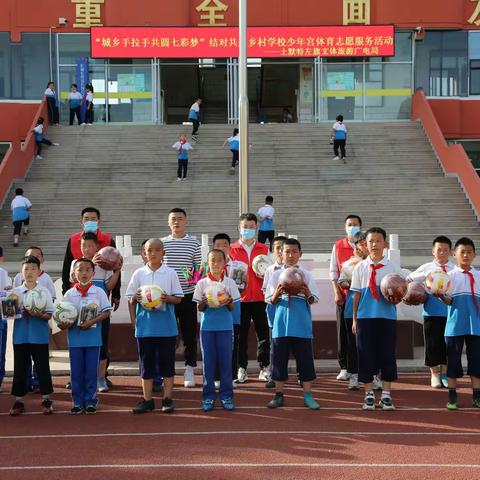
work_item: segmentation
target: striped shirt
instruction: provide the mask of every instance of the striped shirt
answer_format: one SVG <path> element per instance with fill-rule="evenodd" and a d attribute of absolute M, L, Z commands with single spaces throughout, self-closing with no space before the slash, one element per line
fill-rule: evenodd
<path fill-rule="evenodd" d="M 186 235 L 182 238 L 175 238 L 169 235 L 161 239 L 164 245 L 164 263 L 169 267 L 175 270 L 179 279 L 182 290 L 184 294 L 189 294 L 193 293 L 195 289 L 195 285 L 188 285 L 185 276 L 185 269 L 191 270 L 195 264 L 199 264 L 202 262 L 201 249 L 200 243 L 196 239 Z"/>

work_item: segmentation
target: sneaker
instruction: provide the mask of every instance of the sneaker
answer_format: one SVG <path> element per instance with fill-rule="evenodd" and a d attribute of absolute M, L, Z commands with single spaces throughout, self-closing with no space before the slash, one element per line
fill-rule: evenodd
<path fill-rule="evenodd" d="M 271 379 L 267 381 L 265 385 L 265 388 L 275 388 L 275 382 L 274 380 L 270 378 Z"/>
<path fill-rule="evenodd" d="M 304 393 L 304 405 L 310 409 L 315 410 L 316 410 L 320 409 L 320 405 L 315 401 L 311 393 Z"/>
<path fill-rule="evenodd" d="M 174 407 L 173 400 L 169 398 L 164 398 L 162 401 L 162 409 L 161 409 L 163 413 L 171 413 L 174 411 Z"/>
<path fill-rule="evenodd" d="M 92 405 L 88 405 L 85 409 L 85 413 L 88 414 L 96 414 L 97 410 L 96 406 Z"/>
<path fill-rule="evenodd" d="M 108 392 L 109 390 L 107 383 L 105 378 L 99 378 L 97 384 L 97 388 L 98 392 L 103 393 Z"/>
<path fill-rule="evenodd" d="M 180 180 L 184 181 L 188 178 L 186 177 L 184 177 Z"/>
<path fill-rule="evenodd" d="M 443 388 L 448 388 L 448 378 L 446 374 L 441 374 L 440 379 L 441 383 Z"/>
<path fill-rule="evenodd" d="M 359 390 L 359 387 L 358 374 L 351 374 L 350 377 L 349 382 L 348 389 L 353 391 L 354 390 Z"/>
<path fill-rule="evenodd" d="M 235 406 L 232 399 L 230 397 L 229 399 L 225 399 L 221 400 L 222 407 L 226 410 L 231 411 L 235 410 Z"/>
<path fill-rule="evenodd" d="M 65 386 L 66 389 L 71 389 L 71 382 L 67 382 L 67 384 Z"/>
<path fill-rule="evenodd" d="M 28 236 L 29 230 L 28 228 L 24 228 L 22 233 L 24 233 L 22 234 L 26 236 L 27 234 Z"/>
<path fill-rule="evenodd" d="M 107 384 L 107 385 L 110 390 L 113 386 L 112 382 L 110 381 L 108 377 L 105 377 Z"/>
<path fill-rule="evenodd" d="M 184 387 L 187 388 L 195 387 L 194 367 L 188 365 L 185 367 L 184 376 Z"/>
<path fill-rule="evenodd" d="M 37 160 L 43 160 L 43 157 L 39 155 L 36 155 L 35 158 Z"/>
<path fill-rule="evenodd" d="M 215 406 L 215 404 L 214 400 L 208 399 L 202 401 L 202 410 L 205 412 L 209 412 L 213 410 Z"/>
<path fill-rule="evenodd" d="M 267 405 L 267 407 L 272 409 L 276 408 L 281 407 L 284 405 L 284 397 L 283 393 L 279 393 L 277 392 L 274 397 Z"/>
<path fill-rule="evenodd" d="M 70 411 L 72 415 L 75 415 L 82 414 L 84 411 L 83 407 L 78 405 L 76 405 L 72 407 Z"/>
<path fill-rule="evenodd" d="M 379 402 L 378 406 L 384 410 L 395 410 L 395 406 L 392 401 L 390 396 L 382 396 L 380 401 Z"/>
<path fill-rule="evenodd" d="M 442 386 L 440 374 L 436 373 L 432 373 L 431 376 L 431 387 L 434 388 L 441 388 Z"/>
<path fill-rule="evenodd" d="M 475 408 L 480 408 L 480 399 L 473 399 L 472 402 L 472 406 Z"/>
<path fill-rule="evenodd" d="M 158 393 L 162 393 L 164 389 L 163 384 L 158 382 L 153 381 L 155 382 L 153 382 L 152 390 L 153 392 Z"/>
<path fill-rule="evenodd" d="M 52 145 L 55 146 L 60 146 L 60 144 L 58 143 L 52 142 Z"/>
<path fill-rule="evenodd" d="M 179 182 L 181 181 L 181 178 L 179 177 L 178 176 L 176 181 Z"/>
<path fill-rule="evenodd" d="M 238 370 L 237 378 L 237 382 L 240 383 L 245 383 L 248 378 L 247 370 L 241 367 Z"/>
<path fill-rule="evenodd" d="M 219 390 L 220 388 L 220 381 L 216 381 L 218 380 L 214 381 L 214 385 L 216 390 Z"/>
<path fill-rule="evenodd" d="M 340 160 L 340 157 L 339 156 L 335 156 L 333 159 L 334 161 L 339 160 Z"/>
<path fill-rule="evenodd" d="M 372 383 L 372 389 L 375 391 L 382 390 L 383 388 L 383 383 L 378 376 L 379 375 L 374 375 L 374 377 Z"/>
<path fill-rule="evenodd" d="M 44 399 L 41 404 L 43 414 L 48 415 L 53 413 L 53 402 L 49 399 Z"/>
<path fill-rule="evenodd" d="M 375 410 L 375 396 L 372 394 L 368 394 L 370 395 L 365 395 L 364 400 L 364 402 L 362 408 L 364 410 Z"/>
<path fill-rule="evenodd" d="M 346 369 L 341 369 L 339 373 L 336 378 L 338 380 L 345 380 L 345 381 L 349 379 L 349 375 Z"/>
<path fill-rule="evenodd" d="M 451 411 L 453 411 L 458 410 L 459 406 L 458 402 L 452 402 L 448 401 L 446 405 L 446 408 Z"/>
<path fill-rule="evenodd" d="M 268 368 L 262 368 L 259 373 L 258 379 L 263 381 L 267 382 L 270 380 L 271 376 L 270 372 Z"/>
<path fill-rule="evenodd" d="M 15 402 L 8 413 L 12 416 L 17 416 L 25 412 L 25 408 L 24 403 L 19 401 L 15 401 Z"/>
<path fill-rule="evenodd" d="M 150 400 L 148 401 L 144 399 L 137 404 L 137 406 L 132 409 L 132 413 L 137 414 L 141 414 L 146 413 L 150 411 L 153 411 L 155 408 L 154 400 Z"/>

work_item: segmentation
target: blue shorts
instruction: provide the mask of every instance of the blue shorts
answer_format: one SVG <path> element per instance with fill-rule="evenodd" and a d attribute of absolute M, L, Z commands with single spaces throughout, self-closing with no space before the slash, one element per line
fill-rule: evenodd
<path fill-rule="evenodd" d="M 445 337 L 447 352 L 447 377 L 452 378 L 459 378 L 463 377 L 463 369 L 461 360 L 464 343 L 466 344 L 467 368 L 467 375 L 476 377 L 480 377 L 480 336 L 470 335 L 466 335 L 462 336 L 451 336 Z"/>
<path fill-rule="evenodd" d="M 281 382 L 288 380 L 288 363 L 290 351 L 296 359 L 298 377 L 301 381 L 306 382 L 313 381 L 316 377 L 313 354 L 312 339 L 295 337 L 281 337 L 272 339 L 271 349 L 272 379 Z"/>
<path fill-rule="evenodd" d="M 176 336 L 172 337 L 145 337 L 137 338 L 137 342 L 140 362 L 140 375 L 142 379 L 153 379 L 158 375 L 165 378 L 169 378 L 174 377 L 175 373 Z"/>

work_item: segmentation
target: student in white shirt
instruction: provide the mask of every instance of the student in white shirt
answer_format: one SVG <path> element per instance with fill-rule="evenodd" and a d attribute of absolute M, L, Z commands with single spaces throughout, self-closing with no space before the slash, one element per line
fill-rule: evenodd
<path fill-rule="evenodd" d="M 47 87 L 44 93 L 46 100 L 47 100 L 49 124 L 53 124 L 58 125 L 59 121 L 59 115 L 57 95 L 55 85 L 55 83 L 50 81 L 47 85 Z"/>
<path fill-rule="evenodd" d="M 347 136 L 347 129 L 343 121 L 343 115 L 338 115 L 335 122 L 332 127 L 330 140 L 333 145 L 334 153 L 335 155 L 334 160 L 341 160 L 345 161 L 346 156 L 346 152 L 345 148 Z M 340 150 L 340 157 L 339 154 L 339 148 Z"/>
<path fill-rule="evenodd" d="M 92 124 L 94 120 L 94 110 L 93 91 L 93 87 L 91 84 L 87 84 L 86 86 L 85 84 L 86 95 L 85 99 L 86 103 L 85 121 L 86 125 L 92 125 Z"/>
<path fill-rule="evenodd" d="M 29 212 L 32 206 L 32 204 L 29 199 L 23 196 L 23 189 L 18 187 L 15 191 L 15 196 L 11 203 L 12 221 L 14 227 L 13 238 L 13 246 L 18 248 L 19 241 L 19 237 L 23 227 L 23 231 L 24 235 L 28 235 L 28 231 L 29 221 L 30 217 Z"/>
<path fill-rule="evenodd" d="M 270 251 L 272 250 L 272 246 L 275 233 L 275 229 L 273 221 L 275 210 L 272 205 L 273 205 L 273 197 L 269 195 L 265 199 L 265 205 L 258 210 L 257 215 L 259 221 L 258 242 L 265 244 L 268 239 L 270 246 Z"/>
<path fill-rule="evenodd" d="M 192 135 L 192 140 L 197 141 L 198 137 L 197 134 L 200 124 L 200 106 L 202 102 L 202 98 L 197 98 L 190 108 L 189 113 L 188 119 L 192 122 L 193 126 Z"/>
<path fill-rule="evenodd" d="M 178 164 L 177 173 L 177 181 L 186 180 L 187 176 L 189 155 L 189 151 L 194 149 L 191 145 L 187 140 L 186 134 L 181 134 L 178 141 L 171 146 L 177 151 Z"/>
<path fill-rule="evenodd" d="M 74 118 L 76 115 L 79 126 L 81 122 L 80 113 L 81 105 L 83 100 L 83 96 L 78 90 L 77 83 L 72 83 L 70 91 L 68 95 L 67 102 L 69 106 L 70 111 L 69 124 L 71 127 L 73 124 Z"/>
<path fill-rule="evenodd" d="M 8 325 L 7 320 L 1 318 L 1 310 L 0 312 L 0 393 L 1 391 L 1 387 L 5 374 L 6 349 L 6 345 L 8 329 Z M 0 310 L 1 306 L 2 297 L 6 298 L 6 290 L 11 289 L 12 283 L 7 271 L 0 267 Z M 3 259 L 3 251 L 0 246 L 0 260 Z"/>
<path fill-rule="evenodd" d="M 42 160 L 43 158 L 41 155 L 42 147 L 42 143 L 51 146 L 59 146 L 59 143 L 52 142 L 43 135 L 44 129 L 44 117 L 39 117 L 37 124 L 33 129 L 36 144 L 37 148 L 37 152 L 35 158 L 37 160 Z"/>

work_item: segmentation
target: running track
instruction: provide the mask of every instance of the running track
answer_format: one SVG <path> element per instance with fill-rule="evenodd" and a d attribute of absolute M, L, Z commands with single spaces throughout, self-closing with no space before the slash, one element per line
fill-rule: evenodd
<path fill-rule="evenodd" d="M 129 410 L 140 398 L 139 377 L 113 377 L 114 389 L 102 395 L 98 413 L 94 416 L 70 416 L 70 392 L 62 388 L 67 379 L 55 376 L 55 415 L 48 416 L 39 415 L 40 396 L 31 394 L 26 403 L 28 414 L 14 419 L 7 414 L 13 398 L 7 393 L 0 394 L 0 479 L 79 480 L 186 479 L 205 480 L 230 479 L 332 479 L 336 480 L 385 479 L 472 480 L 480 477 L 480 410 L 472 410 L 467 380 L 461 383 L 460 402 L 465 408 L 457 412 L 445 411 L 446 390 L 434 391 L 425 385 L 427 375 L 402 374 L 393 395 L 399 410 L 392 412 L 364 412 L 360 410 L 362 392 L 348 392 L 345 382 L 337 382 L 331 374 L 321 374 L 316 384 L 315 396 L 323 408 L 315 413 L 303 407 L 300 389 L 292 382 L 286 392 L 286 408 L 273 411 L 264 407 L 273 393 L 254 380 L 235 390 L 236 411 L 231 413 L 218 409 L 206 414 L 199 410 L 200 388 L 186 390 L 178 385 L 176 393 L 176 413 L 167 415 L 157 412 L 134 417 Z M 4 385 L 4 393 L 11 386 L 8 380 Z"/>

